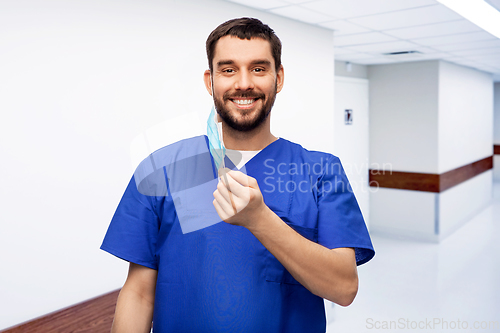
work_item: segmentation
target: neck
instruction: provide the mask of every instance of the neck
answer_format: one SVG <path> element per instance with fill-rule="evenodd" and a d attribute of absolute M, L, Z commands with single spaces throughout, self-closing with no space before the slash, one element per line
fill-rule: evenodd
<path fill-rule="evenodd" d="M 270 133 L 270 117 L 269 115 L 265 122 L 257 128 L 249 132 L 243 132 L 235 130 L 225 124 L 227 123 L 222 122 L 224 144 L 227 149 L 247 151 L 254 151 L 261 150 L 278 139 Z"/>

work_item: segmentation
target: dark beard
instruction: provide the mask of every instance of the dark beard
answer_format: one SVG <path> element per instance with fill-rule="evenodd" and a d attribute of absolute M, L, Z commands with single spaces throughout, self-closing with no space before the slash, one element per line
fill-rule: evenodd
<path fill-rule="evenodd" d="M 230 100 L 228 99 L 232 97 L 236 97 L 236 95 L 230 95 L 226 93 L 224 95 L 222 101 L 214 96 L 214 102 L 216 110 L 219 115 L 226 124 L 231 128 L 237 131 L 244 132 L 248 132 L 252 131 L 262 125 L 269 115 L 271 111 L 275 101 L 277 92 L 277 83 L 276 81 L 274 91 L 272 92 L 259 111 L 257 117 L 251 121 L 239 122 L 235 119 L 225 107 L 225 102 Z M 242 93 L 237 95 L 237 97 L 252 98 L 258 98 L 263 100 L 266 96 L 263 94 L 254 94 L 256 93 Z"/>

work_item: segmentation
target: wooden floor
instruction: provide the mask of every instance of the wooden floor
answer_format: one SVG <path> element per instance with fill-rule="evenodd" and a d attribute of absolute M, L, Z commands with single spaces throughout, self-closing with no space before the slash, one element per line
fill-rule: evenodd
<path fill-rule="evenodd" d="M 2 331 L 0 333 L 56 333 L 81 333 L 85 332 L 100 333 L 109 333 L 112 325 L 117 297 L 118 297 L 119 289 L 109 293 L 44 316 Z"/>

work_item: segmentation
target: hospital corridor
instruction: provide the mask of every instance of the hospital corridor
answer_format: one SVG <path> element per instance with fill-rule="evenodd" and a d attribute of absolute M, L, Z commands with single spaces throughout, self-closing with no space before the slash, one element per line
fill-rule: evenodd
<path fill-rule="evenodd" d="M 139 322 L 144 330 L 168 331 L 231 332 L 261 331 L 294 333 L 311 323 L 311 333 L 410 332 L 500 332 L 500 0 L 20 0 L 0 0 L 0 218 L 0 333 L 111 332 L 118 296 L 129 276 L 142 277 L 141 302 L 120 297 L 145 311 Z"/>
<path fill-rule="evenodd" d="M 353 304 L 348 308 L 334 307 L 330 310 L 329 324 L 327 332 L 369 332 L 374 331 L 393 332 L 411 330 L 422 332 L 438 332 L 457 329 L 466 329 L 476 332 L 495 332 L 499 331 L 500 295 L 498 284 L 500 276 L 500 260 L 498 254 L 500 247 L 497 237 L 500 233 L 500 182 L 496 181 L 493 187 L 493 200 L 488 206 L 457 231 L 439 244 L 426 243 L 373 235 L 372 239 L 377 250 L 378 265 L 359 267 L 360 282 L 359 295 Z"/>

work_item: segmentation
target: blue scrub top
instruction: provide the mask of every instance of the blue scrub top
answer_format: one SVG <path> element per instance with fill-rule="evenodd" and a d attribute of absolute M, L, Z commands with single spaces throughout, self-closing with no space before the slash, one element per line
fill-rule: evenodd
<path fill-rule="evenodd" d="M 268 332 L 326 332 L 326 322 L 323 298 L 314 295 L 296 281 L 277 259 L 245 228 L 221 222 L 183 232 L 178 214 L 196 219 L 213 213 L 212 199 L 207 202 L 194 202 L 197 214 L 178 212 L 186 206 L 186 196 L 182 197 L 184 207 L 175 193 L 184 193 L 197 186 L 205 186 L 218 175 L 208 151 L 207 136 L 200 136 L 184 140 L 156 151 L 148 159 L 148 167 L 140 166 L 131 180 L 111 222 L 101 248 L 119 258 L 158 270 L 153 322 L 154 332 Z M 247 174 L 257 180 L 266 204 L 285 222 L 303 236 L 328 248 L 351 247 L 355 249 L 357 265 L 363 264 L 374 256 L 373 247 L 361 213 L 339 159 L 331 154 L 306 150 L 298 145 L 281 138 L 266 147 L 245 165 Z M 178 175 L 184 175 L 180 183 L 173 185 Z M 197 154 L 181 155 L 194 148 Z M 226 167 L 235 166 L 226 158 Z"/>

